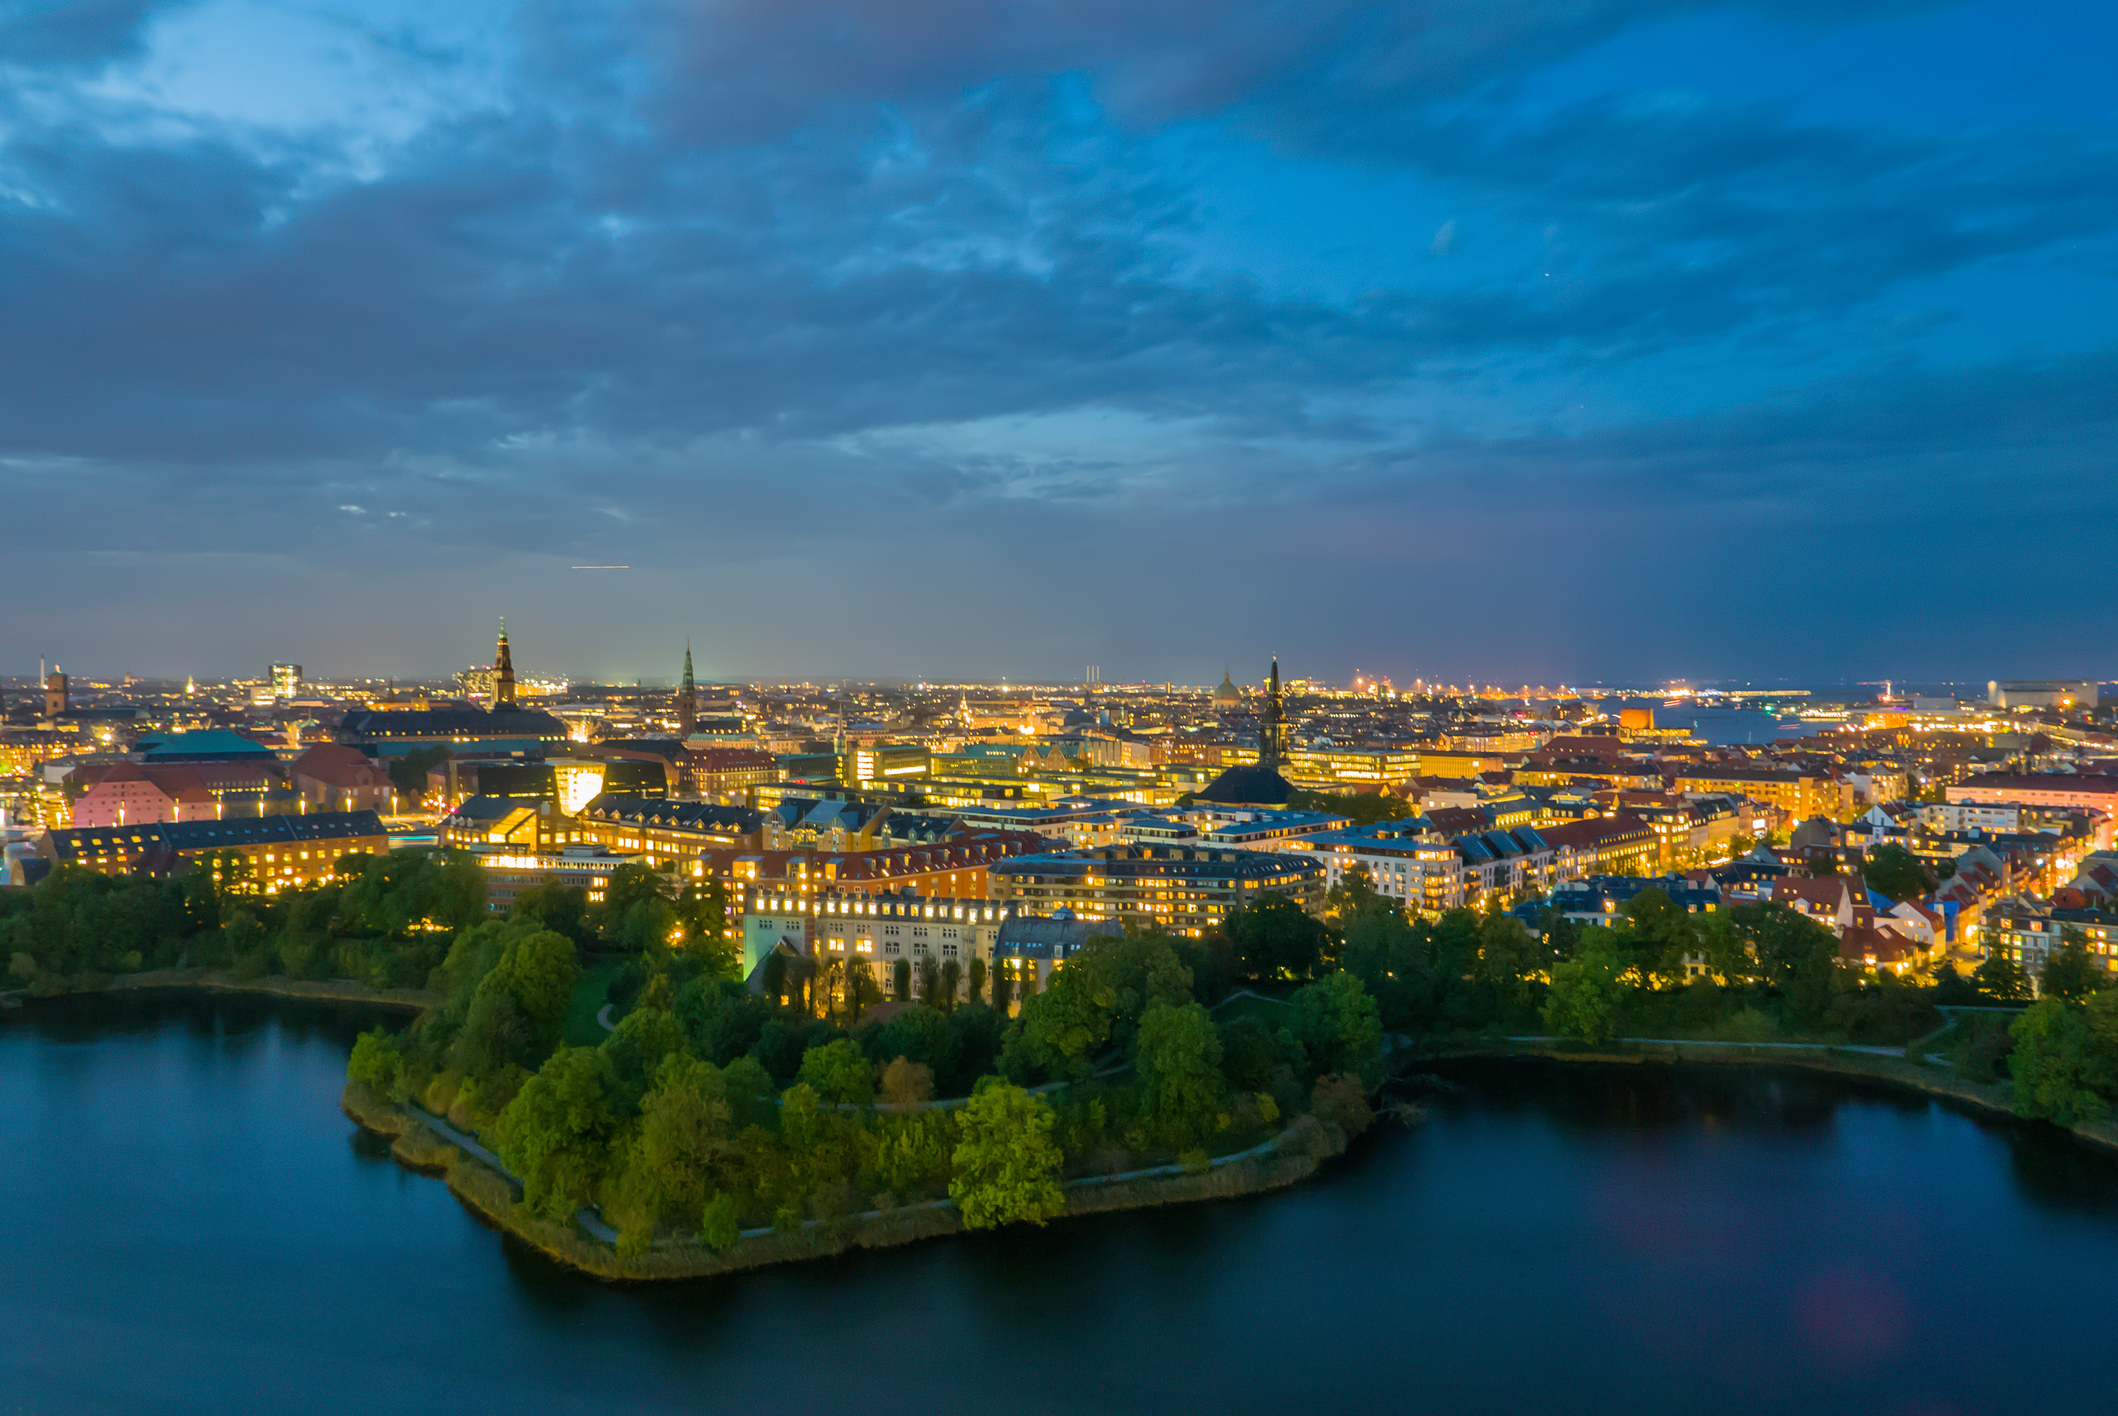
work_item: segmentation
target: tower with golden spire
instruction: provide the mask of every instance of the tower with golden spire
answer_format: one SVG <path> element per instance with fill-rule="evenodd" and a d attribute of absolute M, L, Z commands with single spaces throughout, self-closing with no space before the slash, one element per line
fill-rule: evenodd
<path fill-rule="evenodd" d="M 516 701 L 516 683 L 509 642 L 503 617 L 501 623 L 496 650 L 493 681 L 493 709 L 513 708 Z"/>

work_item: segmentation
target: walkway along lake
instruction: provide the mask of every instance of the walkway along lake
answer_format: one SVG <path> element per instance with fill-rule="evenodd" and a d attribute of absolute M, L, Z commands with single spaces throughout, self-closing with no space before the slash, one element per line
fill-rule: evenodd
<path fill-rule="evenodd" d="M 1295 1191 L 868 1252 L 697 1283 L 614 1289 L 563 1271 L 485 1229 L 435 1181 L 404 1171 L 337 1111 L 345 1055 L 366 1011 L 222 994 L 54 999 L 0 1015 L 0 1198 L 13 1222 L 0 1265 L 0 1413 L 300 1411 L 1158 1412 L 1239 1411 L 1950 1413 L 2107 1410 L 2103 1323 L 2118 1303 L 2118 1164 L 2052 1131 L 1968 1117 L 1930 1101 L 1791 1070 L 1455 1062 L 1425 1128 L 1382 1131 Z"/>

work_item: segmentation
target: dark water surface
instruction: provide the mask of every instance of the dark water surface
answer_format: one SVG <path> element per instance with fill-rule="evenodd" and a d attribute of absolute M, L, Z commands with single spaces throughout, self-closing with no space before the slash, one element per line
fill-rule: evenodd
<path fill-rule="evenodd" d="M 1193 1412 L 1853 1413 L 2092 1412 L 2118 1408 L 2105 1360 L 2118 1292 L 2118 1167 L 2059 1137 L 1802 1074 L 1490 1065 L 1459 1069 L 1427 1128 L 1368 1140 L 1322 1181 L 1285 1194 L 914 1246 L 710 1282 L 624 1291 L 581 1280 L 516 1250 L 468 1216 L 438 1182 L 404 1172 L 347 1124 L 335 1104 L 357 1014 L 289 1003 L 163 995 L 37 1004 L 0 1020 L 0 1416 L 23 1412 Z"/>

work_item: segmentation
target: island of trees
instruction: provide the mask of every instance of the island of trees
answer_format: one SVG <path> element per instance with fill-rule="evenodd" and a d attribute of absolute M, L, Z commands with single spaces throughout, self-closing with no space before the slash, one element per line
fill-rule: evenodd
<path fill-rule="evenodd" d="M 1541 1032 L 1597 1049 L 1626 1038 L 1866 1043 L 1943 1056 L 1960 1076 L 2009 1089 L 2019 1114 L 2077 1126 L 2101 1120 L 2118 1098 L 2118 992 L 2075 940 L 2032 983 L 2004 959 L 1923 981 L 1861 974 L 1840 965 L 1830 932 L 1779 905 L 1689 914 L 1656 890 L 1641 891 L 1605 929 L 1458 911 L 1425 921 L 1353 878 L 1332 892 L 1321 920 L 1282 898 L 1261 899 L 1204 940 L 1140 930 L 1095 941 L 1024 997 L 974 963 L 963 978 L 901 968 L 885 979 L 796 964 L 771 970 L 761 993 L 742 983 L 721 890 L 635 867 L 618 870 L 601 903 L 557 885 L 522 894 L 506 918 L 489 917 L 477 864 L 447 851 L 345 857 L 334 885 L 259 895 L 235 868 L 144 880 L 61 868 L 31 890 L 0 893 L 0 954 L 12 985 L 35 996 L 97 988 L 160 970 L 230 982 L 354 980 L 428 1005 L 409 1027 L 363 1034 L 348 1067 L 352 1085 L 478 1136 L 521 1180 L 525 1208 L 561 1224 L 583 1209 L 601 1212 L 627 1254 L 675 1244 L 725 1250 L 742 1236 L 945 1202 L 972 1228 L 1057 1215 L 1069 1188 L 1162 1168 L 1189 1174 L 1274 1145 L 1329 1155 L 1366 1126 L 1385 1059 Z"/>

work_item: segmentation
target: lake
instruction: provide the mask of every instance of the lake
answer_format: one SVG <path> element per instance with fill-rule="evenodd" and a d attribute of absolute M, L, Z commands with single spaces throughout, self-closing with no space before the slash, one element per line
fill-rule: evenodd
<path fill-rule="evenodd" d="M 504 1241 L 465 1212 L 438 1181 L 405 1172 L 336 1109 L 357 1011 L 268 1000 L 165 994 L 56 1000 L 0 1015 L 0 1193 L 11 1230 L 0 1259 L 0 1416 L 88 1412 L 1169 1412 L 1960 1413 L 2111 1409 L 2097 1315 L 2118 1309 L 2118 1166 L 2051 1131 L 1972 1119 L 1936 1104 L 1796 1072 L 1467 1063 L 1451 1069 L 1425 1128 L 1380 1130 L 1314 1183 L 1276 1195 L 948 1240 L 698 1283 L 624 1290 L 578 1278 Z"/>

